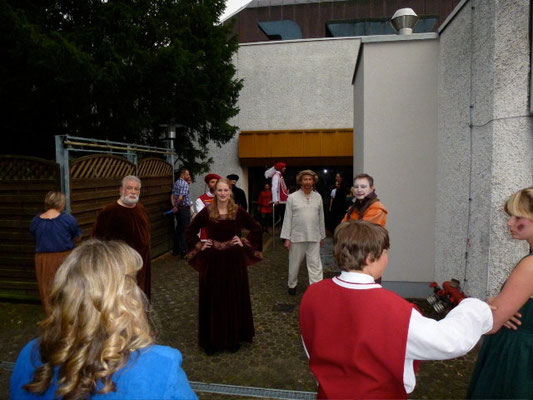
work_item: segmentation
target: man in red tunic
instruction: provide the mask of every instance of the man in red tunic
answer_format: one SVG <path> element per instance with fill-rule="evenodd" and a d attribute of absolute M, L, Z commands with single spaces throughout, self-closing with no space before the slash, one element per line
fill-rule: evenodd
<path fill-rule="evenodd" d="M 99 214 L 94 225 L 92 235 L 97 238 L 104 240 L 119 240 L 123 241 L 139 252 L 143 260 L 143 266 L 137 274 L 137 281 L 139 286 L 150 299 L 151 292 L 151 256 L 150 247 L 151 231 L 150 224 L 147 213 L 143 205 L 138 202 L 141 188 L 141 182 L 138 177 L 129 175 L 123 178 L 119 191 L 121 197 L 116 201 L 106 206 Z"/>
<path fill-rule="evenodd" d="M 196 199 L 195 204 L 195 210 L 197 214 L 204 208 L 210 205 L 215 195 L 215 189 L 217 181 L 221 178 L 218 174 L 210 173 L 204 177 L 204 182 L 208 185 L 208 190 Z M 204 228 L 201 228 L 200 239 L 203 241 L 207 240 L 207 234 Z"/>

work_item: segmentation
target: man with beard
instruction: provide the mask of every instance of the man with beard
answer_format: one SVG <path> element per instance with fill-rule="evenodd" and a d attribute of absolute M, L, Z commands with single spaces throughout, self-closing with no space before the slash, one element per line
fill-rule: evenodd
<path fill-rule="evenodd" d="M 289 251 L 289 266 L 288 291 L 289 295 L 295 295 L 298 281 L 298 272 L 301 263 L 305 257 L 308 271 L 310 285 L 323 280 L 323 271 L 320 256 L 320 248 L 326 236 L 325 231 L 324 213 L 322 197 L 312 189 L 318 180 L 318 176 L 313 170 L 305 170 L 298 173 L 296 179 L 301 188 L 288 196 L 283 224 L 280 236 L 284 241 L 284 245 Z"/>
<path fill-rule="evenodd" d="M 208 187 L 207 191 L 196 199 L 195 204 L 196 213 L 198 214 L 204 208 L 210 205 L 213 200 L 215 196 L 215 188 L 218 180 L 222 178 L 218 175 L 213 173 L 211 173 L 205 176 L 204 180 Z M 200 232 L 200 237 L 201 241 L 207 241 L 207 233 L 204 227 Z"/>
<path fill-rule="evenodd" d="M 143 266 L 137 274 L 137 281 L 138 285 L 150 299 L 151 292 L 151 258 L 150 247 L 151 231 L 149 219 L 144 206 L 138 202 L 141 188 L 141 182 L 138 177 L 130 175 L 123 178 L 119 189 L 120 197 L 117 201 L 106 206 L 99 214 L 94 225 L 92 235 L 102 240 L 120 240 L 126 243 L 136 250 L 141 256 L 143 260 Z"/>

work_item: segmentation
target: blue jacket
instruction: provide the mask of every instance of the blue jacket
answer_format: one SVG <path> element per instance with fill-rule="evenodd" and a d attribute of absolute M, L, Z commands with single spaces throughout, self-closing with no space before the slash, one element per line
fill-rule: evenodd
<path fill-rule="evenodd" d="M 187 400 L 198 398 L 190 387 L 185 372 L 181 369 L 182 356 L 178 350 L 167 346 L 153 345 L 132 353 L 127 365 L 113 375 L 113 380 L 116 384 L 117 390 L 103 395 L 94 395 L 90 399 L 113 400 L 122 399 L 126 400 L 171 399 Z M 58 367 L 56 368 L 52 382 L 47 391 L 42 395 L 37 395 L 26 391 L 23 386 L 32 381 L 34 371 L 42 364 L 39 352 L 38 339 L 33 339 L 23 348 L 17 359 L 10 383 L 10 395 L 12 400 L 49 400 L 56 399 Z"/>

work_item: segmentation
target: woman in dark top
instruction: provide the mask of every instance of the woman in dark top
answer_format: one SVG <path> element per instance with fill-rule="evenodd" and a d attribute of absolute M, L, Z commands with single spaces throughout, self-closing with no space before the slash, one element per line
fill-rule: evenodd
<path fill-rule="evenodd" d="M 533 188 L 526 188 L 514 194 L 507 200 L 504 209 L 508 216 L 507 226 L 511 237 L 516 240 L 525 241 L 529 247 L 529 253 L 522 258 L 514 268 L 497 297 L 488 301 L 496 308 L 493 312 L 493 328 L 490 333 L 495 333 L 484 338 L 472 376 L 467 398 L 472 399 L 533 399 L 533 247 Z"/>
<path fill-rule="evenodd" d="M 32 221 L 29 229 L 36 241 L 35 268 L 40 297 L 43 305 L 47 314 L 49 313 L 49 306 L 47 298 L 52 281 L 56 272 L 64 260 L 73 248 L 75 240 L 81 236 L 81 231 L 78 226 L 76 219 L 71 215 L 63 212 L 65 205 L 65 196 L 60 192 L 51 191 L 46 194 L 44 204 L 46 212 L 34 217 Z"/>
<path fill-rule="evenodd" d="M 336 187 L 335 195 L 332 199 L 329 216 L 329 225 L 328 229 L 332 232 L 334 232 L 336 227 L 341 221 L 345 215 L 348 207 L 347 201 L 348 203 L 347 197 L 350 193 L 350 188 L 347 181 L 346 181 L 341 173 L 337 173 L 335 177 Z"/>
<path fill-rule="evenodd" d="M 231 197 L 231 189 L 227 179 L 220 179 L 216 184 L 215 197 L 209 207 L 205 207 L 192 221 L 186 232 L 189 249 L 192 249 L 187 256 L 189 262 L 199 273 L 199 343 L 209 356 L 218 350 L 237 351 L 241 342 L 251 342 L 254 335 L 254 329 L 249 288 L 247 266 L 262 259 L 262 227 L 242 208 L 237 206 Z M 201 242 L 197 234 L 201 227 L 206 229 L 208 240 Z M 240 237 L 242 227 L 250 232 L 246 238 Z"/>

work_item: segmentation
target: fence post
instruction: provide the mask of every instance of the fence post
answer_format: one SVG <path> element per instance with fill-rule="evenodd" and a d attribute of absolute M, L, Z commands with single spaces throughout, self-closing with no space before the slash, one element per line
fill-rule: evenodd
<path fill-rule="evenodd" d="M 66 149 L 63 142 L 66 136 L 64 135 L 55 135 L 56 161 L 60 167 L 60 173 L 61 191 L 64 193 L 66 200 L 65 208 L 66 212 L 71 213 L 70 181 L 69 170 L 69 154 L 68 149 Z"/>

